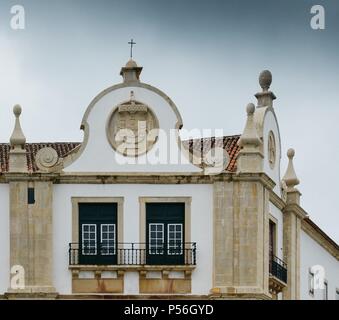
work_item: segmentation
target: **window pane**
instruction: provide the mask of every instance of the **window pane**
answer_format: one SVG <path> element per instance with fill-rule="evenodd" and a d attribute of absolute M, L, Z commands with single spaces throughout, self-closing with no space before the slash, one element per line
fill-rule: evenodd
<path fill-rule="evenodd" d="M 85 255 L 95 255 L 97 254 L 96 241 L 96 225 L 94 224 L 83 224 L 82 227 L 82 254 Z"/>
<path fill-rule="evenodd" d="M 171 255 L 179 255 L 183 254 L 183 241 L 182 224 L 168 224 L 168 254 Z"/>
<path fill-rule="evenodd" d="M 104 255 L 115 255 L 116 253 L 115 243 L 116 235 L 116 225 L 114 224 L 101 224 L 101 254 Z"/>
<path fill-rule="evenodd" d="M 163 224 L 157 224 L 151 223 L 153 224 L 149 224 L 149 254 L 163 254 L 163 247 L 164 237 L 163 228 Z"/>

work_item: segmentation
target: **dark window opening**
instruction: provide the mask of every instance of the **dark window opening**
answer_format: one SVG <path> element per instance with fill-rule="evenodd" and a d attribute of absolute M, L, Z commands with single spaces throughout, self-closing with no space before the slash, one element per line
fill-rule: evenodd
<path fill-rule="evenodd" d="M 79 206 L 79 244 L 78 242 L 79 263 L 83 264 L 114 265 L 117 264 L 117 203 L 80 203 Z"/>
<path fill-rule="evenodd" d="M 310 269 L 309 274 L 309 293 L 312 297 L 314 294 L 314 274 Z"/>
<path fill-rule="evenodd" d="M 325 279 L 324 284 L 324 300 L 328 300 L 328 283 Z"/>
<path fill-rule="evenodd" d="M 272 221 L 270 219 L 269 224 L 269 251 L 271 259 L 275 254 L 276 256 L 276 224 Z"/>
<path fill-rule="evenodd" d="M 158 265 L 165 264 L 185 264 L 185 253 L 186 249 L 184 240 L 185 238 L 184 232 L 185 228 L 185 203 L 146 203 L 146 260 L 148 264 Z"/>
<path fill-rule="evenodd" d="M 35 202 L 35 189 L 33 188 L 28 188 L 28 204 L 34 204 Z"/>

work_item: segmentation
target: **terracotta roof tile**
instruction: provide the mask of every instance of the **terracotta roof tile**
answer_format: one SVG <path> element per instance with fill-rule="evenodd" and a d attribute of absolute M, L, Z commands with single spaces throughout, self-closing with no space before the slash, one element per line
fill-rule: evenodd
<path fill-rule="evenodd" d="M 190 152 L 194 152 L 198 156 L 203 157 L 211 148 L 216 147 L 221 147 L 225 149 L 228 153 L 230 157 L 230 161 L 226 169 L 227 171 L 236 172 L 236 157 L 240 150 L 240 148 L 237 143 L 240 138 L 240 135 L 235 135 L 233 136 L 215 137 L 196 139 L 194 139 L 183 141 L 183 145 L 188 148 Z"/>
<path fill-rule="evenodd" d="M 80 143 L 68 142 L 60 142 L 56 143 L 29 143 L 25 144 L 27 155 L 27 160 L 28 168 L 29 172 L 36 172 L 37 168 L 35 164 L 35 156 L 39 150 L 45 147 L 50 147 L 56 150 L 59 156 L 60 157 L 64 157 L 78 146 L 80 145 Z M 0 172 L 8 172 L 9 166 L 9 158 L 10 144 L 0 144 Z"/>
<path fill-rule="evenodd" d="M 195 139 L 183 141 L 183 146 L 197 154 L 203 155 L 209 151 L 211 147 L 217 146 L 225 148 L 230 156 L 230 162 L 226 170 L 233 172 L 236 171 L 236 157 L 239 151 L 237 143 L 240 137 L 238 134 L 237 136 L 213 137 L 211 138 Z M 77 148 L 81 144 L 76 142 L 62 142 L 52 143 L 46 142 L 48 143 L 27 143 L 25 146 L 27 154 L 28 172 L 36 172 L 37 168 L 35 162 L 35 156 L 39 150 L 45 147 L 50 147 L 56 150 L 59 156 L 60 157 L 64 157 Z M 10 144 L 0 144 L 0 172 L 8 172 L 9 168 L 9 158 Z"/>

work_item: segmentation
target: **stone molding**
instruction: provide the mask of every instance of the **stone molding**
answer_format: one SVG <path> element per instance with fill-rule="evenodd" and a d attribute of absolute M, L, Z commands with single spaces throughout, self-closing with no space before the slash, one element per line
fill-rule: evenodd
<path fill-rule="evenodd" d="M 75 153 L 71 153 L 63 159 L 64 167 L 69 166 L 79 158 L 85 149 L 88 143 L 90 131 L 89 125 L 87 121 L 90 113 L 98 101 L 106 95 L 115 90 L 123 88 L 135 87 L 142 88 L 149 90 L 157 94 L 163 98 L 170 106 L 175 114 L 177 118 L 175 129 L 179 130 L 182 128 L 183 124 L 182 118 L 175 104 L 165 93 L 158 89 L 148 84 L 140 82 L 135 82 L 131 83 L 129 82 L 125 82 L 110 87 L 104 90 L 95 97 L 87 108 L 83 117 L 80 128 L 84 131 L 84 139 L 79 149 Z M 176 136 L 178 144 L 180 150 L 182 145 L 180 137 L 177 132 Z"/>
<path fill-rule="evenodd" d="M 72 207 L 72 242 L 76 243 L 79 242 L 79 203 L 117 203 L 117 233 L 118 237 L 117 242 L 119 243 L 123 242 L 124 237 L 123 234 L 123 217 L 124 219 L 123 209 L 124 197 L 71 197 Z"/>
<path fill-rule="evenodd" d="M 202 184 L 212 184 L 216 181 L 259 181 L 269 189 L 274 189 L 275 183 L 266 173 L 233 173 L 225 172 L 218 175 L 205 175 L 200 173 L 184 172 L 163 173 L 151 172 L 146 172 L 142 173 L 136 172 L 127 173 L 117 172 L 82 172 L 80 173 L 36 173 L 32 174 L 16 173 L 10 173 L 0 174 L 0 183 L 7 183 L 11 181 L 51 181 L 55 184 L 129 184 L 145 184 Z"/>
<path fill-rule="evenodd" d="M 185 236 L 184 242 L 191 242 L 191 207 L 192 197 L 139 197 L 140 214 L 139 219 L 139 239 L 140 243 L 146 243 L 146 203 L 156 203 L 160 202 L 167 203 L 185 203 L 185 227 L 184 238 Z"/>
<path fill-rule="evenodd" d="M 284 200 L 280 197 L 273 191 L 270 191 L 269 198 L 270 202 L 278 208 L 278 209 L 283 210 L 285 208 L 286 204 Z"/>
<path fill-rule="evenodd" d="M 302 220 L 308 217 L 308 213 L 301 207 L 297 204 L 296 203 L 292 203 L 290 204 L 286 204 L 286 205 L 283 209 L 283 213 L 289 212 L 293 212 L 296 216 Z"/>
<path fill-rule="evenodd" d="M 309 219 L 303 219 L 301 225 L 301 229 L 328 252 L 329 253 L 335 258 L 339 261 L 339 245 L 336 243 L 331 239 L 315 224 Z"/>

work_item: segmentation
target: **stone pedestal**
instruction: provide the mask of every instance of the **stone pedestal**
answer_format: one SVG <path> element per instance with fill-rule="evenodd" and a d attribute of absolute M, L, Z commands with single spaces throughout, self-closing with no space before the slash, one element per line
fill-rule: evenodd
<path fill-rule="evenodd" d="M 223 181 L 214 183 L 214 258 L 213 287 L 211 290 L 211 297 L 216 298 L 268 299 L 272 298 L 270 296 L 268 283 L 269 279 L 268 242 L 268 223 L 269 219 L 268 208 L 269 192 L 263 184 L 258 178 L 258 181 Z"/>
<path fill-rule="evenodd" d="M 287 285 L 283 291 L 283 299 L 288 300 L 296 300 L 300 299 L 300 242 L 301 222 L 306 216 L 306 212 L 299 206 L 300 196 L 300 192 L 296 189 L 287 190 L 287 204 L 283 211 L 283 238 L 284 260 L 287 265 Z"/>
<path fill-rule="evenodd" d="M 20 283 L 23 287 L 18 288 L 12 284 L 7 293 L 8 297 L 23 296 L 27 297 L 44 296 L 55 296 L 56 294 L 53 284 L 53 275 L 52 271 L 53 265 L 52 238 L 53 234 L 52 225 L 52 182 L 39 182 L 13 181 L 9 183 L 10 187 L 10 266 L 19 266 L 20 270 L 24 275 L 24 281 Z M 35 203 L 28 205 L 28 187 L 34 188 L 35 198 Z"/>

